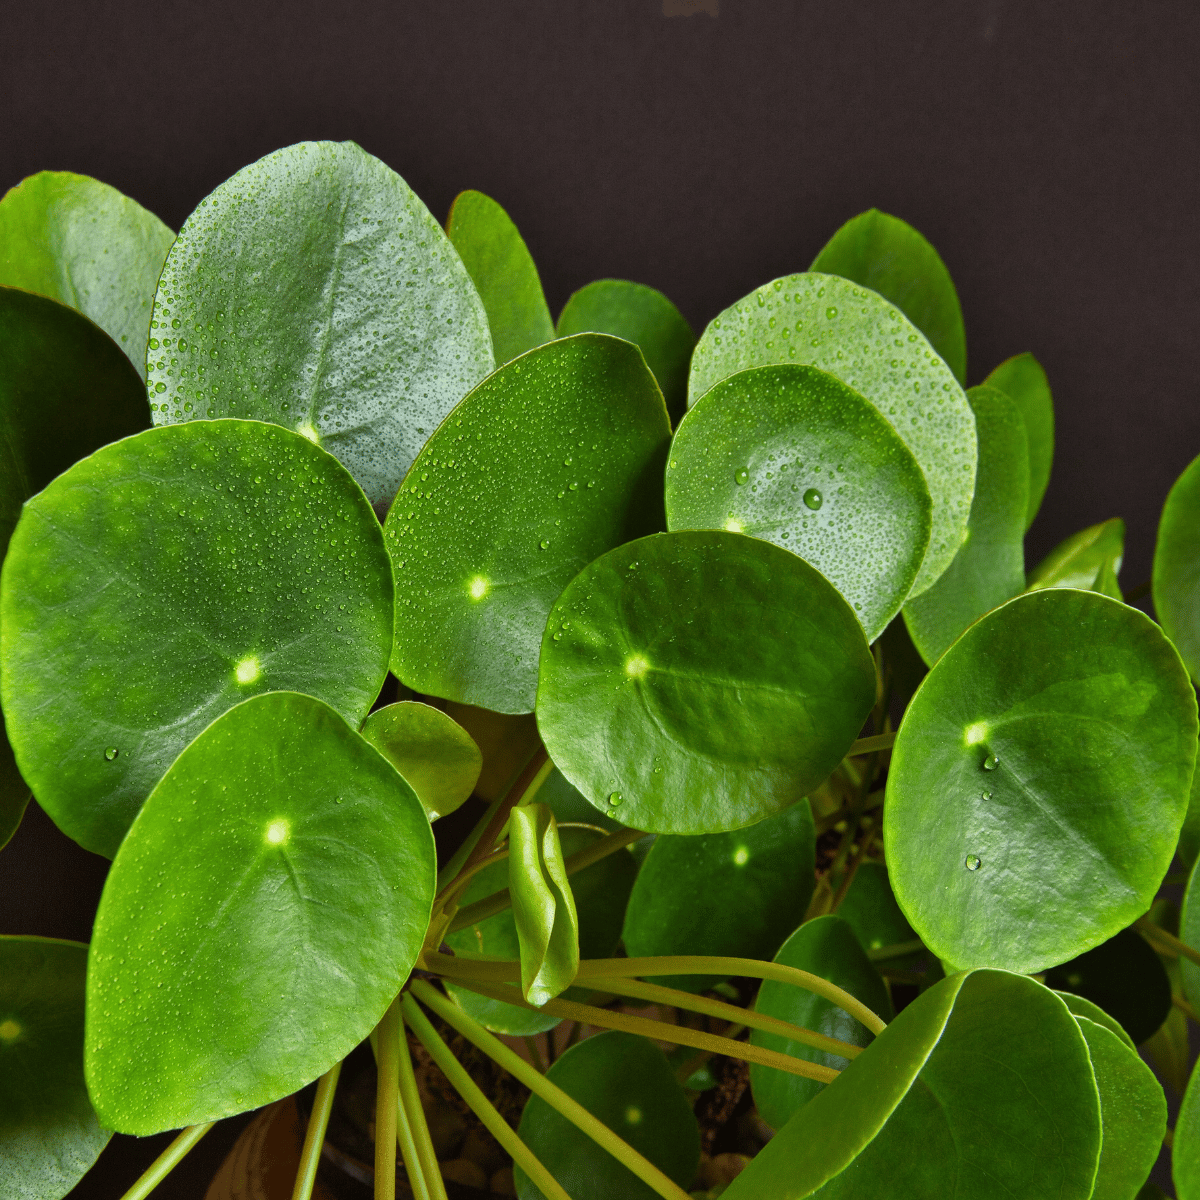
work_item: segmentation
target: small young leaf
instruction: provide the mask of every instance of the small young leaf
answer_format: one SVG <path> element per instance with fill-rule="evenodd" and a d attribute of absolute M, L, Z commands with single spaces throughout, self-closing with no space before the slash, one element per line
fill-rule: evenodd
<path fill-rule="evenodd" d="M 886 986 L 865 953 L 851 926 L 837 915 L 826 915 L 802 924 L 780 948 L 773 961 L 818 975 L 853 995 L 885 1020 L 892 1020 L 892 1005 Z M 860 1023 L 827 1000 L 801 988 L 769 980 L 762 983 L 753 1010 L 855 1045 L 867 1046 L 873 1037 Z M 751 1063 L 750 1084 L 760 1116 L 773 1128 L 779 1129 L 824 1086 L 817 1081 Z M 847 1060 L 770 1033 L 751 1030 L 751 1043 L 841 1071 L 848 1065 Z"/>
<path fill-rule="evenodd" d="M 419 702 L 405 701 L 383 707 L 368 716 L 360 732 L 404 777 L 416 793 L 431 821 L 455 811 L 472 793 L 480 775 L 482 756 L 479 748 L 463 728 L 440 710 Z"/>
<path fill-rule="evenodd" d="M 1158 1030 L 1171 1010 L 1171 987 L 1161 960 L 1143 937 L 1133 929 L 1125 929 L 1099 946 L 1045 973 L 1046 985 L 1055 989 L 1080 995 L 1093 1002 L 1118 1022 L 1135 1044 L 1142 1044 Z"/>
<path fill-rule="evenodd" d="M 1039 509 L 1050 478 L 1054 448 L 1054 414 L 1052 397 L 1044 370 L 1032 354 L 1025 353 L 1014 356 L 997 366 L 985 380 L 983 384 L 1002 390 L 1014 403 L 1022 415 L 1027 437 L 1030 487 L 1025 526 L 1031 525 Z"/>
<path fill-rule="evenodd" d="M 1029 482 L 1025 429 L 1019 412 L 1005 394 L 991 387 L 976 387 L 967 393 L 975 415 L 979 449 L 974 496 L 965 539 L 945 573 L 929 588 L 904 606 L 904 619 L 914 644 L 931 667 L 971 623 L 1025 589 L 1023 536 Z"/>
<path fill-rule="evenodd" d="M 83 313 L 110 335 L 144 379 L 146 350 L 154 291 L 175 234 L 154 215 L 112 187 L 90 177 L 66 172 L 43 171 L 24 180 L 0 199 L 0 283 L 53 298 Z"/>
<path fill-rule="evenodd" d="M 1165 502 L 1158 529 L 1152 576 L 1152 589 L 1155 610 L 1164 630 L 1179 651 L 1194 681 L 1200 682 L 1200 457 L 1196 457 L 1176 480 Z"/>
<path fill-rule="evenodd" d="M 783 810 L 820 783 L 848 751 L 875 699 L 875 670 L 863 633 L 849 606 L 826 580 L 803 560 L 764 541 L 725 531 L 682 531 L 644 538 L 609 552 L 575 576 L 554 605 L 543 641 L 537 703 L 538 725 L 549 754 L 563 774 L 594 806 L 633 828 L 662 833 L 712 833 L 741 828 Z"/>
<path fill-rule="evenodd" d="M 1140 612 L 1093 592 L 1054 589 L 1022 595 L 971 626 L 930 672 L 906 712 L 892 754 L 883 820 L 890 878 L 904 913 L 932 952 L 960 966 L 991 964 L 1025 972 L 1041 971 L 1098 945 L 1145 913 L 1170 863 L 1185 812 L 1196 746 L 1196 698 L 1177 655 L 1155 625 Z"/>
<path fill-rule="evenodd" d="M 539 1006 L 563 992 L 570 984 L 578 970 L 580 954 L 578 920 L 573 894 L 567 879 L 555 818 L 546 804 L 534 803 L 515 807 L 509 816 L 509 849 L 508 870 L 512 909 L 520 950 L 522 992 L 529 1003 Z"/>
<path fill-rule="evenodd" d="M 966 341 L 961 306 L 949 273 L 934 247 L 915 229 L 902 220 L 873 208 L 849 220 L 838 230 L 814 260 L 811 271 L 840 276 L 875 291 L 897 306 L 929 341 L 963 385 L 966 379 Z"/>
<path fill-rule="evenodd" d="M 27 503 L 12 540 L 0 590 L 3 704 L 17 762 L 43 807 L 64 832 L 92 851 L 113 856 L 138 808 L 183 748 L 219 715 L 248 696 L 269 690 L 299 690 L 325 700 L 357 725 L 366 716 L 385 678 L 392 633 L 392 577 L 379 526 L 361 490 L 337 460 L 295 433 L 261 422 L 222 420 L 153 429 L 104 448 L 68 470 Z"/>
<path fill-rule="evenodd" d="M 534 260 L 515 225 L 500 204 L 479 191 L 467 190 L 456 196 L 446 223 L 446 231 L 476 287 L 486 310 L 497 367 L 556 336 Z"/>
<path fill-rule="evenodd" d="M 629 956 L 706 955 L 770 959 L 803 918 L 814 888 L 814 827 L 808 802 L 802 799 L 783 811 L 741 831 L 694 836 L 661 836 L 656 839 L 643 864 L 629 900 L 622 936 Z M 712 987 L 720 976 L 686 975 L 654 980 L 667 986 L 700 993 Z"/>
<path fill-rule="evenodd" d="M 861 1200 L 865 1197 L 903 1197 L 907 1200 L 992 1200 L 996 1197 L 1054 1197 L 1058 1200 L 1090 1200 L 1101 1149 L 1101 1113 L 1087 1044 L 1075 1020 L 1055 994 L 1027 977 L 980 969 L 946 978 L 919 996 L 836 1079 L 794 1115 L 724 1192 L 721 1200 L 755 1200 L 776 1196 L 799 1200 L 818 1194 L 822 1200 Z"/>
<path fill-rule="evenodd" d="M 931 503 L 921 469 L 899 436 L 873 405 L 834 376 L 811 366 L 781 365 L 747 369 L 716 384 L 690 409 L 674 436 L 666 478 L 666 508 L 669 529 L 722 528 L 751 534 L 799 555 L 818 569 L 852 606 L 870 642 L 875 640 L 904 603 L 924 557 L 929 542 Z"/>
<path fill-rule="evenodd" d="M 386 508 L 425 439 L 459 399 L 494 368 L 485 309 L 465 268 L 441 227 L 398 174 L 353 143 L 305 142 L 279 150 L 240 171 L 214 191 L 188 218 L 168 256 L 155 299 L 146 366 L 156 425 L 231 415 L 269 421 L 303 433 L 342 461 L 377 508 Z"/>
<path fill-rule="evenodd" d="M 542 346 L 499 369 L 466 397 L 425 446 L 404 481 L 386 522 L 386 539 L 396 575 L 396 634 L 392 672 L 419 692 L 507 713 L 530 712 L 534 706 L 540 645 L 547 614 L 565 584 L 590 561 L 623 540 L 662 526 L 661 471 L 670 430 L 659 391 L 636 348 L 608 336 L 588 334 Z"/>
<path fill-rule="evenodd" d="M 933 503 L 930 545 L 912 591 L 917 595 L 941 575 L 959 549 L 970 513 L 976 461 L 975 421 L 967 399 L 952 372 L 900 310 L 879 295 L 836 276 L 809 273 L 780 278 L 761 287 L 710 322 L 693 354 L 689 380 L 689 406 L 722 379 L 749 367 L 791 362 L 815 366 L 831 373 L 869 400 L 891 423 L 921 466 Z"/>
<path fill-rule="evenodd" d="M 661 1050 L 646 1038 L 613 1030 L 585 1039 L 565 1052 L 547 1071 L 548 1078 L 683 1188 L 691 1184 L 699 1162 L 700 1138 L 696 1119 L 685 1094 Z M 658 1193 L 542 1099 L 533 1095 L 526 1104 L 517 1133 L 574 1200 L 659 1200 Z M 521 1170 L 514 1172 L 519 1200 L 543 1200 L 543 1194 Z"/>
<path fill-rule="evenodd" d="M 1162 1146 L 1167 1124 L 1167 1103 L 1161 1087 L 1150 1070 L 1136 1053 L 1108 1029 L 1076 1014 L 1076 1020 L 1086 1040 L 1101 1104 L 1102 1144 L 1095 1186 L 1091 1200 L 1131 1200 L 1146 1180 Z"/>
<path fill-rule="evenodd" d="M 0 936 L 0 1173 L 5 1195 L 20 1200 L 61 1200 L 88 1171 L 110 1138 L 110 1132 L 100 1127 L 85 1088 L 83 1073 L 84 1003 L 87 946 L 78 943 L 41 938 Z"/>
<path fill-rule="evenodd" d="M 145 803 L 112 865 L 100 903 L 89 960 L 85 1062 L 88 1087 L 102 1121 L 123 1132 L 144 1135 L 244 1112 L 287 1095 L 328 1070 L 371 1032 L 407 978 L 426 932 L 434 890 L 435 850 L 430 824 L 413 790 L 386 760 L 325 703 L 293 692 L 275 692 L 246 700 L 215 721 L 183 752 Z"/>
<path fill-rule="evenodd" d="M 559 316 L 556 335 L 560 338 L 583 332 L 596 332 L 610 334 L 638 345 L 662 392 L 673 424 L 677 423 L 686 410 L 688 366 L 697 339 L 689 324 L 672 302 L 656 289 L 626 280 L 604 279 L 588 284 L 570 297 Z"/>
<path fill-rule="evenodd" d="M 1027 587 L 1031 591 L 1049 588 L 1073 588 L 1111 594 L 1123 557 L 1125 526 L 1123 519 L 1113 518 L 1072 535 L 1057 546 L 1030 572 Z"/>

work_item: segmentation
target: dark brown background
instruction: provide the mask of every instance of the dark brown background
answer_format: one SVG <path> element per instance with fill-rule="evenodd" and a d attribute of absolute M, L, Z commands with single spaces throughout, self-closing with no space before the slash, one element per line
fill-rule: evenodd
<path fill-rule="evenodd" d="M 43 167 L 91 173 L 127 192 L 177 228 L 201 197 L 243 164 L 297 139 L 354 139 L 396 168 L 440 217 L 460 188 L 479 187 L 508 207 L 537 259 L 554 312 L 578 285 L 611 274 L 662 288 L 697 327 L 755 285 L 805 266 L 839 223 L 872 204 L 910 220 L 937 245 L 957 282 L 966 317 L 972 383 L 1008 354 L 1031 349 L 1048 369 L 1058 411 L 1058 454 L 1053 478 L 1029 544 L 1032 561 L 1074 529 L 1117 514 L 1129 521 L 1126 587 L 1148 578 L 1158 512 L 1172 480 L 1200 448 L 1194 344 L 1200 311 L 1199 10 L 1193 3 L 982 0 L 720 0 L 720 15 L 663 16 L 690 0 L 544 0 L 513 5 L 489 0 L 233 2 L 0 3 L 0 189 Z M 0 858 L 0 931 L 86 939 L 104 868 L 34 813 Z M 116 1144 L 76 1196 L 118 1197 L 157 1144 Z M 217 1131 L 157 1194 L 197 1199 L 229 1139 Z"/>

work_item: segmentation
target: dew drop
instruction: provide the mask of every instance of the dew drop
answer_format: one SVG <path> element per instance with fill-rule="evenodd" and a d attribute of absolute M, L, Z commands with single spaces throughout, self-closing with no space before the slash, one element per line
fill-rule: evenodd
<path fill-rule="evenodd" d="M 809 488 L 804 492 L 803 501 L 808 508 L 815 511 L 821 509 L 823 502 L 823 497 L 820 491 L 815 488 Z"/>
<path fill-rule="evenodd" d="M 750 475 L 748 468 L 743 467 L 735 473 L 735 483 L 740 486 L 745 484 L 749 481 Z"/>
<path fill-rule="evenodd" d="M 608 802 L 610 806 L 615 807 L 622 803 L 623 799 L 622 794 L 614 791 L 608 795 Z"/>
<path fill-rule="evenodd" d="M 114 747 L 110 747 L 105 750 L 104 755 L 105 759 L 110 762 L 114 761 L 119 756 L 119 750 Z"/>
<path fill-rule="evenodd" d="M 981 865 L 981 860 L 979 856 L 973 854 L 966 856 L 965 863 L 966 869 L 973 872 L 978 870 Z"/>
<path fill-rule="evenodd" d="M 997 768 L 999 762 L 997 754 L 989 754 L 984 760 L 982 765 L 984 770 L 993 770 Z"/>

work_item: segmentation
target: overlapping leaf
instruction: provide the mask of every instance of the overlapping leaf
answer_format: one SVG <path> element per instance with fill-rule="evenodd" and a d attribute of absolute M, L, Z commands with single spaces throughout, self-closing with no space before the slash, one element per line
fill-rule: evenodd
<path fill-rule="evenodd" d="M 1054 448 L 1054 414 L 1052 396 L 1044 370 L 1033 354 L 1023 353 L 1010 358 L 995 368 L 984 381 L 985 385 L 997 388 L 1007 394 L 1020 411 L 1026 429 L 1030 482 L 1026 526 L 1031 525 L 1039 509 L 1050 478 Z"/>
<path fill-rule="evenodd" d="M 1154 607 L 1164 630 L 1174 643 L 1195 681 L 1200 681 L 1200 456 L 1191 462 L 1174 484 L 1165 502 L 1157 534 L 1152 580 Z"/>

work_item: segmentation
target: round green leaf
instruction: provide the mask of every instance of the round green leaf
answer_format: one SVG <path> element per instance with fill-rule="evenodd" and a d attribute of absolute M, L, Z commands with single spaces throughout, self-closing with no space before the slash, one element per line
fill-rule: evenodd
<path fill-rule="evenodd" d="M 1025 527 L 1030 526 L 1039 509 L 1050 478 L 1054 448 L 1054 416 L 1052 396 L 1044 370 L 1032 354 L 1024 353 L 1010 358 L 996 367 L 984 381 L 985 385 L 997 388 L 1009 396 L 1021 413 L 1027 436 L 1030 485 Z"/>
<path fill-rule="evenodd" d="M 700 1140 L 697 1122 L 683 1090 L 661 1050 L 646 1038 L 613 1030 L 587 1038 L 565 1052 L 547 1071 L 548 1078 L 683 1188 L 692 1182 L 699 1162 Z M 658 1194 L 542 1099 L 533 1095 L 526 1104 L 517 1134 L 574 1200 L 658 1200 Z M 543 1194 L 519 1168 L 514 1173 L 520 1200 L 541 1200 Z"/>
<path fill-rule="evenodd" d="M 1059 544 L 1029 573 L 1028 590 L 1057 587 L 1104 591 L 1101 577 L 1107 565 L 1114 576 L 1119 572 L 1123 558 L 1125 523 L 1119 518 L 1114 518 L 1076 533 Z"/>
<path fill-rule="evenodd" d="M 83 1073 L 84 999 L 87 947 L 79 943 L 40 938 L 0 936 L 0 1173 L 5 1195 L 18 1200 L 61 1200 L 93 1165 L 112 1134 L 100 1127 L 85 1088 Z"/>
<path fill-rule="evenodd" d="M 669 529 L 719 528 L 748 533 L 796 553 L 817 568 L 852 606 L 870 641 L 874 641 L 903 604 L 916 576 L 929 542 L 931 503 L 921 469 L 901 439 L 874 406 L 834 376 L 810 366 L 782 365 L 747 369 L 716 384 L 690 409 L 674 436 L 666 478 L 666 509 Z"/>
<path fill-rule="evenodd" d="M 493 356 L 484 307 L 465 268 L 437 222 L 398 174 L 353 143 L 305 142 L 275 152 L 244 168 L 214 191 L 188 218 L 169 254 L 156 293 L 147 354 L 148 380 L 156 425 L 221 416 L 245 417 L 282 424 L 321 444 L 343 462 L 376 507 L 387 507 L 426 436 L 465 393 L 493 369 Z"/>
<path fill-rule="evenodd" d="M 1074 1016 L 1084 1018 L 1109 1030 L 1125 1045 L 1132 1050 L 1136 1050 L 1135 1043 L 1120 1023 L 1097 1005 L 1082 996 L 1063 991 L 1055 991 Z"/>
<path fill-rule="evenodd" d="M 316 695 L 356 724 L 365 717 L 385 678 L 393 618 L 390 569 L 377 521 L 358 486 L 334 458 L 294 433 L 259 422 L 224 420 L 154 429 L 104 448 L 67 471 L 27 504 L 8 551 L 0 594 L 3 705 L 17 762 L 39 801 L 63 831 L 92 851 L 112 856 L 140 805 L 183 748 L 218 715 L 256 692 L 293 689 Z"/>
<path fill-rule="evenodd" d="M 771 544 L 736 533 L 685 530 L 649 537 L 617 548 L 588 566 L 566 587 L 550 614 L 542 647 L 537 713 L 539 730 L 553 762 L 593 805 L 634 828 L 661 833 L 711 833 L 744 827 L 782 810 L 818 785 L 848 751 L 875 699 L 875 671 L 862 630 L 848 604 L 811 565 Z"/>
<path fill-rule="evenodd" d="M 557 325 L 557 336 L 561 338 L 584 332 L 606 333 L 634 343 L 640 348 L 660 387 L 673 423 L 677 422 L 686 409 L 688 368 L 696 337 L 689 324 L 676 307 L 664 294 L 648 286 L 624 280 L 604 279 L 589 284 L 572 294 L 560 314 Z"/>
<path fill-rule="evenodd" d="M 1194 680 L 1200 683 L 1200 456 L 1189 464 L 1173 486 L 1164 505 L 1157 535 L 1152 580 L 1154 607 L 1163 628 L 1178 650 Z"/>
<path fill-rule="evenodd" d="M 456 810 L 471 794 L 479 778 L 483 760 L 480 750 L 467 732 L 447 715 L 432 706 L 412 701 L 405 701 L 382 707 L 368 716 L 361 729 L 362 734 L 406 779 L 421 801 L 431 821 Z"/>
<path fill-rule="evenodd" d="M 1142 1044 L 1160 1028 L 1171 1010 L 1171 985 L 1160 958 L 1141 935 L 1132 929 L 1125 929 L 1095 948 L 1044 973 L 1047 986 L 1087 998 L 1120 1023 L 1135 1044 Z"/>
<path fill-rule="evenodd" d="M 1134 1200 L 1156 1161 L 1166 1131 L 1167 1107 L 1163 1090 L 1146 1064 L 1110 1030 L 1085 1018 L 1075 1017 L 1086 1040 L 1101 1104 L 1102 1145 L 1095 1187 L 1091 1200 Z"/>
<path fill-rule="evenodd" d="M 580 957 L 605 958 L 613 953 L 620 939 L 622 922 L 637 869 L 631 854 L 626 849 L 603 859 L 569 877 L 577 913 Z M 523 1036 L 543 1032 L 556 1026 L 561 1019 L 483 996 L 447 983 L 448 994 L 470 1015 L 494 1032 Z M 458 956 L 486 955 L 512 960 L 520 957 L 520 945 L 512 909 L 507 909 L 473 925 L 446 935 L 445 940 Z M 509 887 L 508 864 L 500 861 L 479 872 L 468 886 L 459 904 L 463 907 Z M 593 845 L 603 835 L 599 830 L 566 825 L 558 829 L 564 857 Z M 588 995 L 569 988 L 566 997 L 588 1001 Z"/>
<path fill-rule="evenodd" d="M 837 909 L 837 915 L 850 925 L 865 951 L 877 950 L 915 940 L 916 935 L 896 902 L 888 876 L 887 868 L 883 863 L 865 861 L 858 868 Z M 901 960 L 889 960 L 893 965 Z"/>
<path fill-rule="evenodd" d="M 1200 1082 L 1200 1063 L 1193 1070 L 1182 1101 L 1174 1129 L 1172 1152 L 1172 1175 L 1178 1200 L 1200 1200 Z"/>
<path fill-rule="evenodd" d="M 1094 592 L 1054 589 L 1020 596 L 976 623 L 939 659 L 910 704 L 893 749 L 883 820 L 889 870 L 897 901 L 932 952 L 962 967 L 987 963 L 1025 972 L 1041 971 L 1102 943 L 1147 910 L 1172 858 L 1187 803 L 1197 739 L 1196 697 L 1176 654 L 1153 622 L 1139 612 Z"/>
<path fill-rule="evenodd" d="M 839 916 L 827 915 L 806 922 L 790 936 L 772 960 L 820 976 L 850 993 L 885 1020 L 892 1019 L 892 1003 L 883 980 L 868 959 L 851 926 Z M 761 984 L 754 1010 L 864 1048 L 874 1038 L 860 1023 L 827 1000 L 803 989 L 769 980 Z M 817 1081 L 751 1063 L 750 1084 L 760 1117 L 777 1130 L 825 1086 Z M 750 1043 L 842 1071 L 849 1061 L 774 1034 L 751 1030 Z"/>
<path fill-rule="evenodd" d="M 1028 487 L 1026 435 L 1020 413 L 1004 393 L 989 387 L 974 387 L 967 394 L 975 415 L 979 447 L 974 496 L 965 540 L 940 579 L 904 607 L 904 619 L 911 637 L 926 663 L 932 666 L 971 623 L 1025 589 L 1024 540 Z"/>
<path fill-rule="evenodd" d="M 669 955 L 710 955 L 770 959 L 803 918 L 814 889 L 814 828 L 809 804 L 804 800 L 752 826 L 732 832 L 693 836 L 661 836 L 656 839 L 640 870 L 627 906 L 623 935 L 626 952 L 633 957 Z M 685 975 L 658 980 L 668 986 L 701 993 L 720 980 L 721 976 Z"/>
<path fill-rule="evenodd" d="M 937 251 L 916 229 L 900 219 L 873 208 L 844 223 L 814 260 L 810 270 L 840 276 L 873 290 L 897 306 L 925 336 L 962 384 L 966 381 L 966 340 L 961 307 L 951 277 Z"/>
<path fill-rule="evenodd" d="M 247 699 L 213 723 L 180 756 L 143 806 L 112 865 L 99 906 L 89 958 L 85 1065 L 89 1092 L 103 1121 L 122 1132 L 144 1135 L 246 1111 L 287 1095 L 329 1069 L 370 1033 L 408 976 L 427 928 L 434 891 L 435 851 L 430 825 L 413 790 L 384 758 L 322 701 L 287 691 Z"/>
<path fill-rule="evenodd" d="M 591 560 L 626 539 L 662 526 L 660 469 L 665 458 L 669 429 L 659 390 L 634 346 L 594 333 L 545 345 L 502 367 L 473 391 L 428 441 L 406 478 L 386 522 L 386 539 L 396 572 L 396 637 L 391 670 L 417 691 L 506 713 L 530 712 L 534 706 L 540 645 L 548 611 L 567 582 Z"/>
<path fill-rule="evenodd" d="M 163 263 L 176 235 L 153 214 L 112 187 L 90 177 L 66 172 L 43 171 L 24 180 L 0 199 L 0 283 L 51 297 L 85 314 L 112 337 L 143 377 L 152 301 Z"/>
<path fill-rule="evenodd" d="M 951 371 L 901 311 L 878 294 L 836 276 L 811 273 L 784 277 L 768 283 L 712 320 L 693 353 L 689 382 L 689 405 L 722 379 L 748 367 L 790 362 L 811 365 L 829 371 L 865 397 L 888 419 L 922 467 L 933 504 L 930 544 L 913 589 L 915 595 L 930 585 L 948 567 L 964 536 L 970 512 L 976 459 L 974 419 L 966 397 Z"/>
<path fill-rule="evenodd" d="M 555 332 L 534 261 L 514 222 L 497 202 L 479 191 L 467 190 L 456 196 L 446 223 L 446 233 L 461 258 L 485 306 L 497 367 L 525 352 L 554 338 Z"/>
<path fill-rule="evenodd" d="M 1090 1200 L 1101 1147 L 1101 1114 L 1087 1044 L 1075 1020 L 1054 993 L 1026 977 L 982 969 L 944 979 L 912 1002 L 836 1079 L 794 1115 L 724 1192 L 721 1200 L 758 1200 L 768 1197 L 862 1200 L 866 1197 L 903 1197 L 907 1200 L 993 1200 L 997 1198 Z"/>

